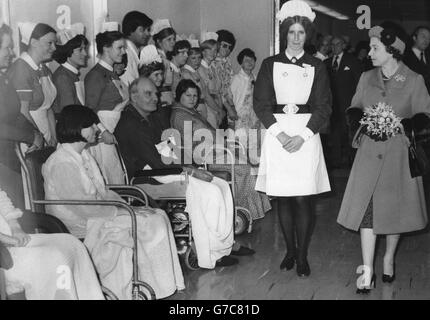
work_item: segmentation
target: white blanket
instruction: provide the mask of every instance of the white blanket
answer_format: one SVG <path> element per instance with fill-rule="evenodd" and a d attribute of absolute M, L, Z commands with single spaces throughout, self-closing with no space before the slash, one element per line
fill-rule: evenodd
<path fill-rule="evenodd" d="M 162 209 L 137 209 L 138 251 L 139 280 L 146 282 L 155 290 L 157 300 L 171 295 L 177 290 L 185 289 L 184 281 L 177 253 L 176 246 L 168 218 Z M 131 236 L 131 222 L 128 214 L 116 216 L 113 220 L 97 219 L 89 219 L 87 226 L 87 235 L 85 239 L 85 244 L 89 250 L 103 285 L 111 290 L 121 299 L 131 299 L 132 261 L 132 250 L 133 244 Z"/>
<path fill-rule="evenodd" d="M 233 202 L 231 191 L 227 182 L 216 177 L 209 183 L 189 176 L 189 182 L 186 194 L 187 207 L 186 210 L 190 215 L 192 230 L 197 252 L 199 267 L 211 269 L 215 267 L 216 261 L 222 257 L 230 254 L 233 244 L 234 239 L 233 224 L 233 217 L 234 213 Z"/>

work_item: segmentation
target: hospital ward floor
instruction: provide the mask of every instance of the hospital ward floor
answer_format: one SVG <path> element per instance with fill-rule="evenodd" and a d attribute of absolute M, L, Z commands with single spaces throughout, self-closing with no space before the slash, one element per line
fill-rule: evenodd
<path fill-rule="evenodd" d="M 315 198 L 316 223 L 309 250 L 308 260 L 312 271 L 310 277 L 304 279 L 297 276 L 295 269 L 288 271 L 278 269 L 286 250 L 282 234 L 279 227 L 276 209 L 268 212 L 265 218 L 255 222 L 252 232 L 241 235 L 236 238 L 241 244 L 256 250 L 255 256 L 239 257 L 239 264 L 230 267 L 216 268 L 212 270 L 201 269 L 196 271 L 190 271 L 183 267 L 186 289 L 168 298 L 174 300 L 279 300 L 290 299 L 299 300 L 344 299 L 348 300 L 355 299 L 387 300 L 396 299 L 430 299 L 430 228 L 417 233 L 405 235 L 400 242 L 396 259 L 396 280 L 391 284 L 382 283 L 382 259 L 385 248 L 385 237 L 380 237 L 377 244 L 375 270 L 377 278 L 376 287 L 366 296 L 356 294 L 357 268 L 361 263 L 361 250 L 359 234 L 347 230 L 338 225 L 336 221 L 347 179 L 347 172 L 337 170 L 331 173 L 332 192 Z M 272 206 L 276 207 L 276 200 L 272 200 Z"/>

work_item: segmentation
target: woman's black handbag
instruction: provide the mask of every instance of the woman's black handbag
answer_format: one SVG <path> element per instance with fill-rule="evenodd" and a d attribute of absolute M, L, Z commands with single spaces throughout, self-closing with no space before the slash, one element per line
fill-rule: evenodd
<path fill-rule="evenodd" d="M 427 174 L 430 170 L 430 162 L 422 143 L 417 142 L 415 138 L 414 130 L 411 130 L 411 140 L 409 148 L 409 164 L 411 176 L 413 178 Z"/>

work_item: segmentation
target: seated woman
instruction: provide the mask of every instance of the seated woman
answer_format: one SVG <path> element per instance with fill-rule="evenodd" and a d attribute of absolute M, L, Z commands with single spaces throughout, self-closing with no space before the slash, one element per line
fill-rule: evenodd
<path fill-rule="evenodd" d="M 233 201 L 228 183 L 221 179 L 215 178 L 207 171 L 163 162 L 162 154 L 169 156 L 169 147 L 167 143 L 161 141 L 163 129 L 158 118 L 151 116 L 157 107 L 157 89 L 150 79 L 141 77 L 133 82 L 130 87 L 131 99 L 130 105 L 125 108 L 115 131 L 128 173 L 132 176 L 137 172 L 143 169 L 175 169 L 179 173 L 187 173 L 188 179 L 178 174 L 165 177 L 157 178 L 162 184 L 153 185 L 149 183 L 138 184 L 152 197 L 158 199 L 167 195 L 173 198 L 178 198 L 186 197 L 187 211 L 190 215 L 194 240 L 196 247 L 199 266 L 210 269 L 216 266 L 226 266 L 236 264 L 237 260 L 228 256 L 231 251 L 233 243 Z M 164 153 L 163 147 L 168 150 Z"/>
<path fill-rule="evenodd" d="M 79 240 L 69 234 L 37 234 L 27 235 L 21 228 L 17 220 L 23 214 L 21 210 L 14 207 L 7 194 L 0 189 L 0 243 L 6 246 L 12 259 L 12 266 L 5 271 L 7 294 L 11 295 L 25 290 L 25 295 L 28 300 L 74 300 L 78 299 L 87 300 L 99 300 L 104 299 L 98 279 L 91 260 L 85 247 Z M 1 260 L 0 265 L 4 266 L 5 262 Z"/>
<path fill-rule="evenodd" d="M 205 162 L 204 158 L 199 156 L 196 147 L 198 146 L 200 150 L 211 148 L 212 144 L 216 142 L 216 131 L 195 109 L 200 97 L 200 89 L 193 81 L 184 79 L 179 82 L 176 92 L 176 103 L 172 109 L 171 122 L 171 126 L 182 134 L 182 141 L 188 138 L 184 136 L 186 124 L 192 124 L 191 130 L 194 134 L 198 129 L 204 129 L 213 139 L 209 143 L 205 138 L 204 142 L 198 141 L 193 141 L 192 149 L 185 149 L 185 152 L 191 154 L 190 159 L 199 164 Z M 236 193 L 236 205 L 243 207 L 249 210 L 253 219 L 258 219 L 264 217 L 265 213 L 271 209 L 271 205 L 267 196 L 254 190 L 256 180 L 255 176 L 251 175 L 251 167 L 246 164 L 235 164 L 235 175 L 236 189 L 241 191 Z M 230 170 L 230 164 L 218 164 L 218 160 L 209 165 L 209 169 L 219 169 Z"/>
<path fill-rule="evenodd" d="M 107 189 L 99 168 L 88 150 L 88 146 L 97 142 L 97 115 L 88 107 L 72 105 L 64 108 L 61 113 L 57 125 L 57 133 L 60 143 L 57 149 L 48 159 L 42 168 L 45 185 L 46 198 L 50 200 L 108 200 L 123 201 L 119 195 Z M 100 277 L 101 283 L 112 291 L 121 299 L 131 299 L 132 257 L 131 220 L 126 210 L 111 206 L 79 206 L 60 205 L 47 207 L 47 211 L 62 220 L 74 236 L 85 239 L 84 243 L 88 248 Z M 149 209 L 137 209 L 138 255 L 139 278 L 149 284 L 155 291 L 157 299 L 172 295 L 176 290 L 184 290 L 184 281 L 169 220 L 163 210 Z"/>

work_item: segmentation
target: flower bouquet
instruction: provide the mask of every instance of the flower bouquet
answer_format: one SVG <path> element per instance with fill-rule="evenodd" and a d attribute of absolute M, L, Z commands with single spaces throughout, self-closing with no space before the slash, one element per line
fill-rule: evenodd
<path fill-rule="evenodd" d="M 401 119 L 397 117 L 393 110 L 391 106 L 383 102 L 380 102 L 376 104 L 366 107 L 364 111 L 364 114 L 360 122 L 365 134 L 375 141 L 385 141 L 390 138 L 401 132 Z"/>

